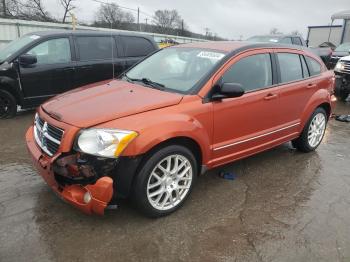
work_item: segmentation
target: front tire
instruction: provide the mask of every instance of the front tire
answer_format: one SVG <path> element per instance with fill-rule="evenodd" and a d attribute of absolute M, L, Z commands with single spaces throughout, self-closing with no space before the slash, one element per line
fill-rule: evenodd
<path fill-rule="evenodd" d="M 138 208 L 146 215 L 150 217 L 158 217 L 167 215 L 178 209 L 185 201 L 189 195 L 196 180 L 198 167 L 196 160 L 192 152 L 185 147 L 177 145 L 170 145 L 159 150 L 152 155 L 148 157 L 141 169 L 136 179 L 134 186 L 134 199 Z"/>
<path fill-rule="evenodd" d="M 17 112 L 17 103 L 15 97 L 10 93 L 4 90 L 0 90 L 0 119 L 11 118 L 15 116 Z"/>
<path fill-rule="evenodd" d="M 299 138 L 292 141 L 293 146 L 300 151 L 307 153 L 315 150 L 321 143 L 325 133 L 328 118 L 325 109 L 318 107 L 311 116 L 304 128 Z"/>

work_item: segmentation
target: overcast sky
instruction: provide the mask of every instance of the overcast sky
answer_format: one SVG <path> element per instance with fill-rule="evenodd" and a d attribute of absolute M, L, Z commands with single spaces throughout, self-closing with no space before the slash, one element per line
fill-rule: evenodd
<path fill-rule="evenodd" d="M 330 22 L 330 18 L 333 13 L 344 10 L 350 9 L 350 0 L 294 0 L 290 1 L 280 0 L 225 0 L 207 1 L 175 0 L 171 1 L 163 0 L 101 0 L 105 2 L 114 2 L 122 6 L 133 8 L 140 7 L 141 11 L 151 15 L 158 9 L 176 9 L 182 17 L 190 30 L 199 33 L 204 33 L 206 27 L 220 36 L 231 39 L 236 39 L 243 35 L 244 39 L 253 35 L 269 33 L 270 29 L 274 27 L 278 28 L 282 33 L 289 33 L 295 30 L 301 32 L 306 38 L 307 30 L 307 26 L 314 25 L 326 25 Z M 94 19 L 95 13 L 99 6 L 99 4 L 91 0 L 76 0 L 76 4 L 77 8 L 74 12 L 79 21 L 90 22 Z M 46 8 L 53 14 L 59 16 L 61 13 L 58 8 L 58 0 L 42 0 Z M 144 22 L 146 18 L 151 19 L 142 14 L 141 21 Z"/>

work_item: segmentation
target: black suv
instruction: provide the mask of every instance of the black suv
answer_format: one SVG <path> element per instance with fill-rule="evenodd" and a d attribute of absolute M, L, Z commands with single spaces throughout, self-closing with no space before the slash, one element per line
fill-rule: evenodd
<path fill-rule="evenodd" d="M 18 105 L 25 109 L 37 106 L 52 96 L 80 86 L 113 78 L 113 74 L 117 76 L 144 57 L 158 49 L 157 45 L 152 37 L 130 33 L 116 33 L 88 31 L 46 31 L 28 34 L 8 44 L 5 48 L 0 50 L 0 118 L 10 118 L 16 114 Z"/>

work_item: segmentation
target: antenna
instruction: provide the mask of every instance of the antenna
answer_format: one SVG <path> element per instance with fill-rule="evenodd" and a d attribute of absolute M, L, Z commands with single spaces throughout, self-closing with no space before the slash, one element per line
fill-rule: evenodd
<path fill-rule="evenodd" d="M 112 29 L 113 31 L 113 25 L 111 20 L 110 25 L 110 33 L 111 43 L 111 47 L 112 63 L 112 79 L 116 78 L 115 77 L 115 71 L 114 56 L 114 45 L 115 41 L 114 39 Z"/>

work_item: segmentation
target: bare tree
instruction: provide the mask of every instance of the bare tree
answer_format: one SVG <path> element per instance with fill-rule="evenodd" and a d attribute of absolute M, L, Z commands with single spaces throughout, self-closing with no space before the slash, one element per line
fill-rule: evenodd
<path fill-rule="evenodd" d="M 182 20 L 180 16 L 176 10 L 157 10 L 154 15 L 153 18 L 153 22 L 157 27 L 159 32 L 162 33 L 167 33 L 172 30 L 181 28 Z"/>
<path fill-rule="evenodd" d="M 273 35 L 281 34 L 281 33 L 278 28 L 273 28 L 270 30 L 270 34 Z"/>
<path fill-rule="evenodd" d="M 301 36 L 301 33 L 297 30 L 295 30 L 291 32 L 291 35 Z"/>
<path fill-rule="evenodd" d="M 96 14 L 97 20 L 98 23 L 103 24 L 107 24 L 111 25 L 115 28 L 123 28 L 122 24 L 130 24 L 134 22 L 135 18 L 132 13 L 128 12 L 122 11 L 117 4 L 113 3 L 111 4 L 102 4 Z"/>
<path fill-rule="evenodd" d="M 26 19 L 30 19 L 42 21 L 54 21 L 54 20 L 48 12 L 43 5 L 42 0 L 28 0 L 23 3 L 22 3 L 18 1 L 20 7 L 18 15 L 18 16 Z"/>
<path fill-rule="evenodd" d="M 20 8 L 21 1 L 20 3 L 19 0 L 1 0 L 0 12 L 0 16 L 5 17 L 15 17 L 18 15 Z"/>
<path fill-rule="evenodd" d="M 74 2 L 77 0 L 60 0 L 60 3 L 64 9 L 63 17 L 62 19 L 62 23 L 65 23 L 69 12 L 70 12 L 77 7 L 74 4 Z"/>

